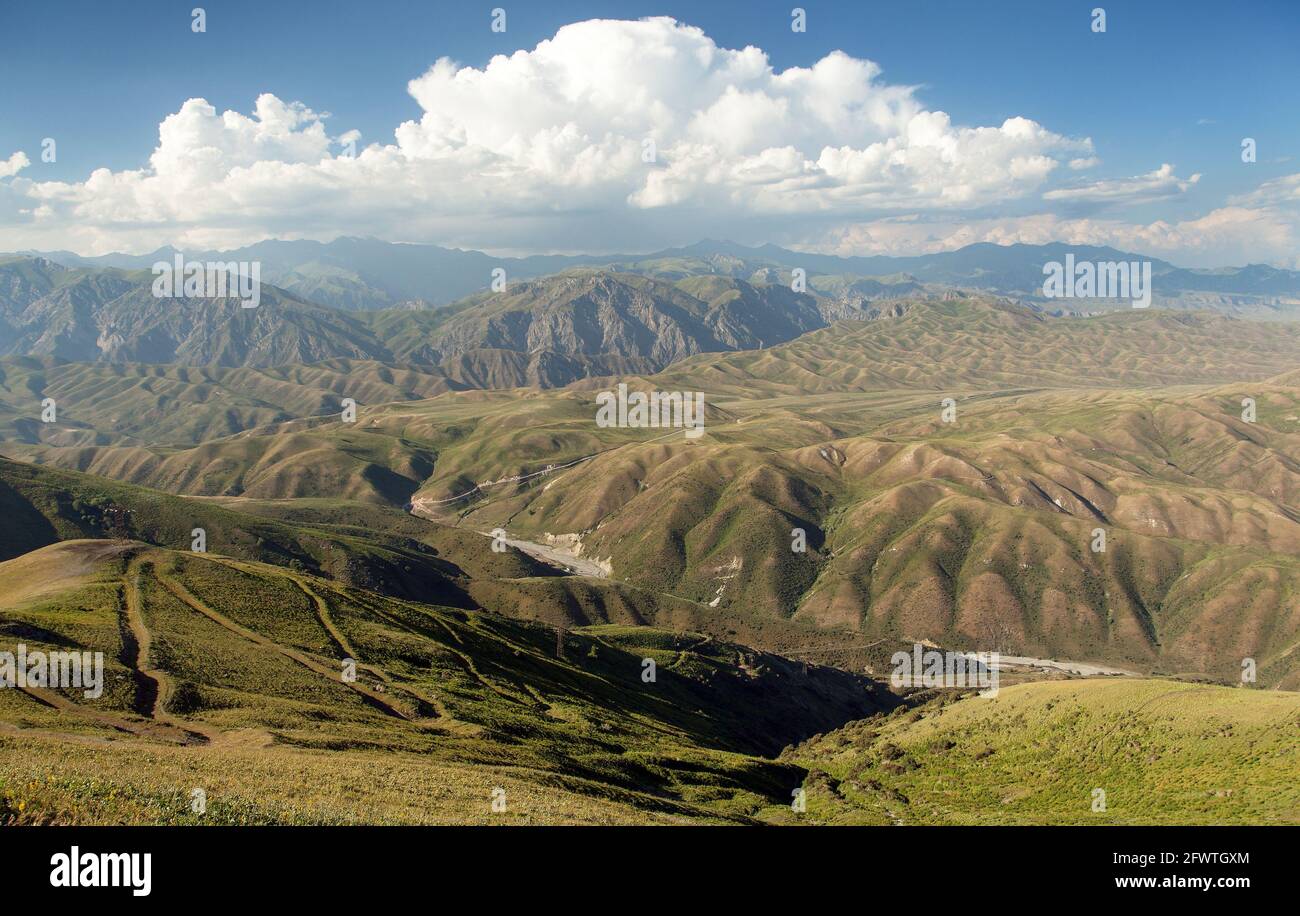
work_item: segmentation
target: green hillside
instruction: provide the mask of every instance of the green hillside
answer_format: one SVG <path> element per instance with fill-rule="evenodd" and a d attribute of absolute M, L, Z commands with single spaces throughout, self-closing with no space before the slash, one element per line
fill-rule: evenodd
<path fill-rule="evenodd" d="M 805 786 L 808 822 L 836 824 L 1300 824 L 1300 790 L 1294 777 L 1300 766 L 1300 695 L 1152 680 L 1046 682 L 1003 687 L 996 698 L 941 698 L 921 707 L 854 723 L 791 749 L 780 759 L 809 769 Z"/>
<path fill-rule="evenodd" d="M 0 459 L 0 511 L 14 523 L 0 527 L 0 559 L 9 559 L 57 542 L 82 538 L 134 539 L 170 549 L 191 550 L 194 529 L 202 529 L 209 551 L 271 563 L 392 594 L 423 597 L 459 605 L 468 602 L 456 580 L 463 572 L 440 557 L 437 550 L 414 538 L 370 530 L 364 531 L 292 525 L 230 510 L 209 502 L 178 497 L 74 472 L 46 468 Z M 531 571 L 536 567 L 526 562 L 522 568 Z"/>
<path fill-rule="evenodd" d="M 193 786 L 205 789 L 210 805 L 205 823 L 492 822 L 491 790 L 507 786 L 506 823 L 631 821 L 634 810 L 655 819 L 744 820 L 790 793 L 803 777 L 799 768 L 760 758 L 791 742 L 898 703 L 866 678 L 791 661 L 687 632 L 601 627 L 563 632 L 486 613 L 401 601 L 266 564 L 157 549 L 130 541 L 67 541 L 0 564 L 0 627 L 34 649 L 73 647 L 105 654 L 105 689 L 99 699 L 37 687 L 1 691 L 0 788 L 6 819 L 39 823 L 196 822 L 186 803 Z M 358 771 L 381 783 L 358 793 Z M 342 676 L 348 658 L 358 663 L 354 682 Z M 646 658 L 657 663 L 654 681 L 643 680 Z M 314 774 L 308 783 L 289 775 L 297 770 Z"/>

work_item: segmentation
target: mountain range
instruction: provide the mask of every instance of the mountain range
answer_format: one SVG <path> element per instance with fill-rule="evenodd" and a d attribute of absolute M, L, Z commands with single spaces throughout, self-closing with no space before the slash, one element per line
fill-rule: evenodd
<path fill-rule="evenodd" d="M 789 264 L 801 258 L 810 270 L 876 269 L 880 259 L 842 259 L 799 255 L 769 246 L 756 250 L 718 243 L 704 243 L 674 253 L 602 267 L 572 267 L 535 279 L 513 279 L 501 292 L 481 291 L 440 307 L 347 310 L 333 297 L 324 305 L 304 297 L 321 293 L 291 282 L 291 290 L 264 283 L 260 307 L 246 310 L 237 299 L 158 298 L 152 292 L 152 274 L 134 263 L 123 266 L 67 266 L 45 257 L 17 256 L 0 259 L 0 353 L 71 361 L 260 368 L 358 358 L 421 371 L 448 389 L 564 386 L 582 378 L 657 372 L 680 360 L 701 353 L 763 350 L 840 321 L 897 317 L 912 299 L 962 295 L 957 289 L 899 273 L 880 277 L 841 273 L 810 273 L 805 293 L 793 291 Z M 1179 295 L 1183 304 L 1257 317 L 1260 308 L 1281 316 L 1289 306 L 1290 273 L 1248 269 L 1231 273 L 1189 273 L 1159 263 L 1156 278 L 1199 285 Z M 993 286 L 1027 286 L 1044 258 L 1063 257 L 1064 247 L 972 249 L 906 263 L 918 275 L 953 282 L 977 281 Z M 344 239 L 332 247 L 345 255 L 385 253 L 414 262 L 416 246 L 355 245 Z M 277 258 L 318 244 L 266 243 Z M 1044 301 L 1005 295 L 1045 314 L 1060 313 Z M 428 270 L 457 272 L 461 253 L 456 253 L 451 268 L 435 257 Z M 1106 259 L 1129 257 L 1106 248 L 1076 252 Z M 256 247 L 213 257 L 244 258 L 264 253 Z M 560 266 L 550 260 L 524 259 L 529 269 Z"/>
<path fill-rule="evenodd" d="M 698 443 L 593 424 L 596 378 L 556 390 L 458 391 L 416 371 L 400 377 L 383 363 L 350 361 L 286 370 L 187 370 L 3 360 L 4 455 L 185 495 L 240 500 L 338 499 L 417 512 L 441 523 L 483 531 L 503 528 L 525 542 L 567 544 L 622 583 L 752 617 L 975 646 L 993 629 L 1005 630 L 1007 647 L 1030 654 L 1080 656 L 1222 677 L 1252 651 L 1271 684 L 1300 678 L 1300 658 L 1289 652 L 1300 621 L 1287 596 L 1300 587 L 1292 554 L 1300 547 L 1300 467 L 1296 463 L 1300 329 L 1204 314 L 1131 310 L 1088 318 L 1053 318 L 1001 299 L 914 300 L 896 316 L 827 327 L 766 349 L 697 354 L 643 379 L 625 378 L 633 387 L 707 393 L 706 436 Z M 40 400 L 49 395 L 65 406 L 58 424 L 35 422 Z M 1100 525 L 1113 541 L 1107 555 L 1089 555 L 1088 538 Z M 365 392 L 355 423 L 341 422 L 338 404 Z M 808 533 L 808 552 L 782 548 L 796 526 Z M 939 402 L 948 396 L 956 407 L 956 422 L 941 423 Z M 1253 422 L 1240 419 L 1243 398 L 1257 404 Z"/>
<path fill-rule="evenodd" d="M 0 352 L 81 362 L 140 363 L 260 368 L 343 359 L 363 359 L 417 367 L 445 376 L 450 387 L 554 386 L 592 375 L 654 372 L 681 358 L 698 353 L 772 346 L 842 318 L 873 317 L 880 312 L 862 300 L 834 299 L 790 291 L 789 287 L 714 275 L 688 277 L 674 282 L 636 274 L 578 268 L 536 280 L 516 281 L 500 293 L 480 293 L 439 309 L 350 312 L 311 302 L 276 287 L 264 284 L 258 308 L 243 308 L 239 299 L 159 298 L 152 293 L 152 276 L 144 270 L 95 267 L 67 267 L 45 258 L 19 257 L 0 260 Z"/>
<path fill-rule="evenodd" d="M 1269 268 L 1197 273 L 1158 262 L 1152 272 L 1177 299 L 1075 311 L 1032 295 L 1044 258 L 1126 258 L 1110 249 L 1013 246 L 906 259 L 843 259 L 711 242 L 645 257 L 498 260 L 479 253 L 346 240 L 270 243 L 212 257 L 265 260 L 259 307 L 230 298 L 157 299 L 144 259 L 22 254 L 0 259 L 0 633 L 36 648 L 92 647 L 107 659 L 103 696 L 38 687 L 0 692 L 0 820 L 11 823 L 195 823 L 184 792 L 197 780 L 213 789 L 208 823 L 492 823 L 491 792 L 507 793 L 508 821 L 524 823 L 1287 823 L 1300 819 L 1291 773 L 1300 706 L 1300 323 L 1289 320 L 1295 277 Z M 923 645 L 956 652 L 995 651 L 1008 658 L 1001 695 L 885 684 L 895 652 Z M 702 434 L 596 423 L 598 398 L 616 387 L 703 397 Z M 1092 818 L 1085 802 L 1100 773 L 1117 792 L 1110 813 Z M 505 265 L 505 289 L 486 289 L 493 267 Z"/>
<path fill-rule="evenodd" d="M 803 268 L 813 289 L 837 294 L 849 289 L 866 298 L 890 298 L 915 292 L 923 285 L 971 289 L 1042 300 L 1043 264 L 1063 261 L 1069 252 L 1079 261 L 1150 261 L 1156 303 L 1166 307 L 1210 307 L 1265 316 L 1293 313 L 1300 304 L 1300 272 L 1259 264 L 1217 269 L 1186 269 L 1146 255 L 1093 246 L 977 243 L 955 250 L 916 256 L 840 256 L 790 250 L 771 244 L 753 247 L 713 240 L 647 254 L 500 256 L 432 245 L 388 243 L 376 239 L 340 238 L 331 242 L 270 240 L 232 250 L 180 252 L 191 260 L 260 260 L 265 281 L 307 300 L 341 309 L 358 310 L 445 305 L 487 289 L 494 269 L 503 268 L 508 279 L 531 279 L 578 267 L 598 268 L 673 280 L 702 273 L 763 282 L 787 277 L 793 268 Z M 143 255 L 110 254 L 87 258 L 71 252 L 21 252 L 70 266 L 147 270 L 158 261 L 170 262 L 178 250 L 168 247 Z"/>

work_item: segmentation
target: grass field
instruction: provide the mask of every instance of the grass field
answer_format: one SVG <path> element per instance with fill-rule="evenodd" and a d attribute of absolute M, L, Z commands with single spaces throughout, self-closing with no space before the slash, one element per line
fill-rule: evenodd
<path fill-rule="evenodd" d="M 1192 684 L 1163 680 L 1074 680 L 1023 684 L 1003 688 L 996 698 L 940 698 L 920 707 L 854 723 L 789 750 L 781 758 L 806 768 L 807 821 L 835 824 L 1300 824 L 1300 694 Z"/>

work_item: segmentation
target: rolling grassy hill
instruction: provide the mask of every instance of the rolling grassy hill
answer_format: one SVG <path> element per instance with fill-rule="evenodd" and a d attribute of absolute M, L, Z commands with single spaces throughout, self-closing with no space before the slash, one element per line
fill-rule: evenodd
<path fill-rule="evenodd" d="M 996 698 L 939 698 L 918 708 L 856 722 L 790 749 L 780 759 L 809 769 L 805 786 L 808 822 L 828 824 L 1300 824 L 1300 796 L 1293 776 L 1300 765 L 1300 695 L 1150 680 L 1040 682 L 1002 688 Z"/>
<path fill-rule="evenodd" d="M 1266 378 L 1294 368 L 1300 349 L 1300 325 L 1249 322 L 1213 314 L 1131 309 L 1090 317 L 1050 318 L 1023 306 L 996 300 L 955 296 L 914 302 L 895 319 L 835 325 L 767 350 L 695 357 L 674 366 L 659 377 L 668 390 L 691 386 L 720 397 L 795 396 L 829 392 L 907 389 L 942 391 L 965 388 L 988 390 L 1027 387 L 1124 387 L 1196 384 Z"/>
<path fill-rule="evenodd" d="M 1293 383 L 1300 338 L 1290 329 L 1215 317 L 1134 310 L 1090 319 L 1049 319 L 1001 302 L 964 299 L 916 302 L 899 316 L 866 323 L 851 322 L 757 353 L 715 354 L 685 359 L 657 377 L 624 379 L 635 387 L 705 391 L 709 421 L 700 441 L 654 430 L 600 429 L 594 423 L 594 391 L 615 380 L 593 380 L 560 391 L 448 392 L 426 400 L 363 406 L 356 424 L 333 417 L 291 420 L 190 447 L 5 445 L 5 453 L 185 494 L 253 499 L 340 499 L 398 509 L 411 502 L 419 514 L 475 533 L 504 527 L 512 537 L 561 543 L 609 566 L 614 581 L 651 596 L 655 614 L 686 606 L 744 623 L 764 647 L 789 648 L 761 634 L 754 619 L 829 628 L 852 642 L 924 639 L 967 648 L 1114 662 L 1150 671 L 1236 679 L 1243 658 L 1256 658 L 1263 684 L 1300 686 L 1300 392 Z M 602 587 L 556 583 L 475 585 L 496 607 L 517 603 L 537 618 L 629 622 L 647 601 Z M 951 395 L 957 403 L 957 422 L 940 421 L 939 398 Z M 808 550 L 792 551 L 792 530 L 805 531 Z M 1258 417 L 1241 418 L 1243 398 L 1254 398 Z M 1106 552 L 1094 552 L 1095 530 L 1106 533 Z"/>
<path fill-rule="evenodd" d="M 882 410 L 874 396 L 828 402 L 819 424 L 794 407 L 723 403 L 743 421 L 719 424 L 697 444 L 678 438 L 611 448 L 556 475 L 479 491 L 459 502 L 448 495 L 479 475 L 442 473 L 414 498 L 422 512 L 483 530 L 500 525 L 522 538 L 577 534 L 583 555 L 609 561 L 616 579 L 723 608 L 736 607 L 889 637 L 1070 658 L 1107 659 L 1156 670 L 1236 678 L 1243 657 L 1255 657 L 1271 683 L 1296 686 L 1300 621 L 1300 513 L 1297 508 L 1300 390 L 1261 383 L 1247 388 L 1016 394 L 959 401 L 958 422 L 945 426 L 932 399 L 898 399 L 905 415 L 847 436 L 848 418 Z M 1257 422 L 1241 421 L 1240 395 L 1248 389 L 1258 402 Z M 806 531 L 807 552 L 792 551 L 791 531 Z M 1092 550 L 1098 528 L 1107 535 L 1106 551 Z M 527 454 L 497 445 L 496 454 Z"/>
<path fill-rule="evenodd" d="M 105 654 L 105 689 L 99 699 L 38 687 L 0 691 L 0 818 L 21 823 L 324 823 L 347 822 L 482 823 L 589 823 L 670 820 L 744 821 L 788 797 L 804 776 L 798 767 L 769 760 L 782 746 L 899 702 L 869 680 L 831 668 L 811 667 L 690 632 L 606 626 L 564 632 L 487 613 L 395 599 L 264 563 L 161 549 L 130 541 L 73 539 L 0 563 L 0 628 L 32 649 L 76 648 Z M 207 793 L 208 813 L 199 819 L 188 807 L 194 787 Z M 505 812 L 492 812 L 493 789 L 505 789 Z M 346 659 L 356 660 L 356 680 L 343 677 Z M 647 658 L 656 663 L 654 680 L 643 679 Z"/>
<path fill-rule="evenodd" d="M 893 409 L 884 392 L 931 391 L 946 395 L 1031 388 L 1101 388 L 1259 381 L 1293 369 L 1300 358 L 1300 326 L 1259 324 L 1211 316 L 1135 310 L 1087 319 L 1049 319 L 1018 306 L 976 299 L 918 301 L 881 320 L 843 323 L 764 350 L 695 356 L 658 375 L 652 383 L 665 390 L 703 390 L 710 404 L 763 400 L 768 407 L 798 407 L 796 421 L 831 419 L 817 394 L 880 392 L 885 410 Z M 339 361 L 267 370 L 236 370 L 54 364 L 48 361 L 0 360 L 0 433 L 11 457 L 31 457 L 157 487 L 219 495 L 231 484 L 256 496 L 312 495 L 310 477 L 297 485 L 267 481 L 260 491 L 230 477 L 269 455 L 273 466 L 279 450 L 243 441 L 230 447 L 241 454 L 218 469 L 207 465 L 218 436 L 262 428 L 261 436 L 310 431 L 338 418 L 344 396 L 370 406 L 493 383 L 480 377 L 461 382 L 442 371 L 404 370 L 374 362 Z M 432 420 L 410 426 L 404 439 L 379 452 L 351 445 L 323 446 L 324 452 L 357 454 L 363 462 L 342 461 L 356 477 L 388 470 L 409 478 L 399 464 L 411 459 L 410 442 L 434 447 L 447 436 L 434 425 L 439 417 L 458 424 L 452 435 L 461 435 L 480 404 L 497 413 L 502 400 L 468 393 L 402 415 Z M 591 398 L 586 392 L 612 386 L 611 379 L 591 379 L 556 397 Z M 554 412 L 547 399 L 513 392 L 523 411 Z M 40 400 L 55 397 L 62 418 L 58 424 L 40 424 Z M 337 461 L 309 443 L 297 442 L 294 448 L 312 452 L 314 462 Z M 194 490 L 183 469 L 203 467 L 202 490 Z M 192 445 L 204 441 L 205 450 L 175 455 L 159 447 Z M 570 453 L 563 444 L 550 446 L 558 459 Z M 275 475 L 291 471 L 293 465 L 275 468 Z M 363 428 L 376 431 L 375 415 Z M 621 377 L 635 386 L 639 375 Z M 423 338 L 407 334 L 411 346 Z M 378 431 L 392 437 L 391 425 Z"/>
<path fill-rule="evenodd" d="M 778 823 L 783 824 L 1298 823 L 1300 811 L 1293 775 L 1300 758 L 1300 701 L 1294 693 L 1225 688 L 1163 680 L 1045 681 L 1004 686 L 996 699 L 925 690 L 903 703 L 864 678 L 783 658 L 683 630 L 604 625 L 563 630 L 522 622 L 485 612 L 409 602 L 259 562 L 173 551 L 123 540 L 70 540 L 0 563 L 0 631 L 31 648 L 100 650 L 107 662 L 102 696 L 35 687 L 0 691 L 0 818 L 7 823 L 337 824 L 356 823 Z M 803 788 L 807 812 L 792 811 L 790 797 Z M 355 681 L 343 678 L 345 659 L 357 660 Z M 195 789 L 204 793 L 205 813 L 192 811 Z M 655 660 L 655 681 L 642 680 L 647 658 Z M 1096 789 L 1105 790 L 1105 810 L 1093 810 Z"/>
<path fill-rule="evenodd" d="M 193 445 L 252 429 L 301 418 L 341 414 L 343 397 L 369 404 L 421 399 L 466 387 L 433 368 L 403 368 L 373 361 L 337 360 L 272 368 L 193 367 L 170 365 L 79 363 L 46 358 L 9 357 L 0 359 L 0 438 L 7 443 L 45 443 L 61 446 L 126 446 Z M 60 413 L 58 424 L 40 423 L 41 401 L 53 397 Z"/>
<path fill-rule="evenodd" d="M 160 547 L 188 550 L 193 544 L 193 530 L 202 528 L 208 550 L 280 565 L 380 591 L 463 605 L 468 601 L 457 581 L 464 572 L 417 538 L 372 530 L 293 525 L 230 510 L 206 501 L 187 499 L 77 473 L 46 468 L 0 459 L 0 510 L 10 522 L 0 532 L 0 559 L 10 559 L 63 540 L 86 538 L 138 539 Z M 523 571 L 535 572 L 536 566 L 525 559 L 518 564 Z"/>
<path fill-rule="evenodd" d="M 493 550 L 491 539 L 470 528 L 440 524 L 394 508 L 339 499 L 256 500 L 244 497 L 184 498 L 83 474 L 0 459 L 0 509 L 12 523 L 0 530 L 0 561 L 63 541 L 86 538 L 136 539 L 161 548 L 189 550 L 194 528 L 203 528 L 211 552 L 266 563 L 392 596 L 496 612 L 564 627 L 600 624 L 647 625 L 677 630 L 696 630 L 716 637 L 808 657 L 812 647 L 827 646 L 826 632 L 810 624 L 759 615 L 738 607 L 715 608 L 621 582 L 572 576 L 513 547 Z M 858 667 L 897 647 L 883 644 L 866 653 L 813 653 L 813 658 Z M 853 643 L 842 633 L 842 644 Z"/>

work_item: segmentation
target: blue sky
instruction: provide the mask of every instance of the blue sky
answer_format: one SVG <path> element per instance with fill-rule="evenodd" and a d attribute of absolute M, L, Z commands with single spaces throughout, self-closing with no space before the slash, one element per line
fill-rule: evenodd
<path fill-rule="evenodd" d="M 961 0 L 825 3 L 799 0 L 809 16 L 806 34 L 790 31 L 791 0 L 778 3 L 572 2 L 533 3 L 325 2 L 310 5 L 207 0 L 207 33 L 190 32 L 190 9 L 202 0 L 177 1 L 8 4 L 0 13 L 0 161 L 21 150 L 31 163 L 16 174 L 24 181 L 82 183 L 98 167 L 120 172 L 144 168 L 159 140 L 159 124 L 191 97 L 248 115 L 263 92 L 331 116 L 322 123 L 332 136 L 356 128 L 363 144 L 393 144 L 396 125 L 424 114 L 405 86 L 442 56 L 481 70 L 493 55 L 531 49 L 570 22 L 666 15 L 699 29 L 721 49 L 761 48 L 774 71 L 811 66 L 834 50 L 880 65 L 880 83 L 915 88 L 914 99 L 927 110 L 945 112 L 954 126 L 996 126 L 1013 117 L 1025 118 L 1062 137 L 1091 139 L 1097 165 L 1072 176 L 1062 164 L 1036 193 L 1012 193 L 957 210 L 897 201 L 841 213 L 842 222 L 916 218 L 957 223 L 1049 213 L 1060 219 L 1118 221 L 1131 226 L 1195 221 L 1244 196 L 1259 204 L 1261 187 L 1300 172 L 1300 118 L 1295 117 L 1300 75 L 1300 3 L 1110 2 L 1103 0 L 975 3 Z M 1145 176 L 1167 163 L 1184 187 L 1176 193 L 1117 195 L 1104 205 L 1088 195 L 1043 201 L 1045 188 Z M 786 222 L 735 219 L 787 244 L 862 246 L 802 217 Z M 503 235 L 497 248 L 515 250 L 565 247 L 533 224 Z M 1227 263 L 1251 252 L 1207 241 L 1183 260 Z M 484 244 L 484 239 L 430 225 L 419 240 Z M 669 240 L 671 219 L 648 219 L 645 246 Z M 620 243 L 638 242 L 635 219 L 619 213 L 614 233 Z M 327 221 L 297 229 L 280 221 L 278 234 L 328 235 Z M 505 6 L 509 23 L 503 35 L 487 28 L 493 6 Z M 1107 12 L 1106 34 L 1090 31 L 1090 10 L 1100 4 Z M 1241 163 L 1241 138 L 1257 139 L 1258 161 Z M 44 137 L 58 139 L 57 162 L 39 161 Z M 69 237 L 83 247 L 106 245 L 113 235 L 106 230 L 91 238 Z M 140 247 L 148 234 L 120 234 L 122 245 Z M 1257 260 L 1277 260 L 1285 255 L 1261 247 Z M 573 243 L 588 246 L 594 237 L 574 229 Z M 0 217 L 0 226 L 21 226 L 25 216 Z M 372 214 L 357 221 L 359 230 L 374 232 Z M 800 153 L 815 159 L 819 150 L 800 145 Z"/>

